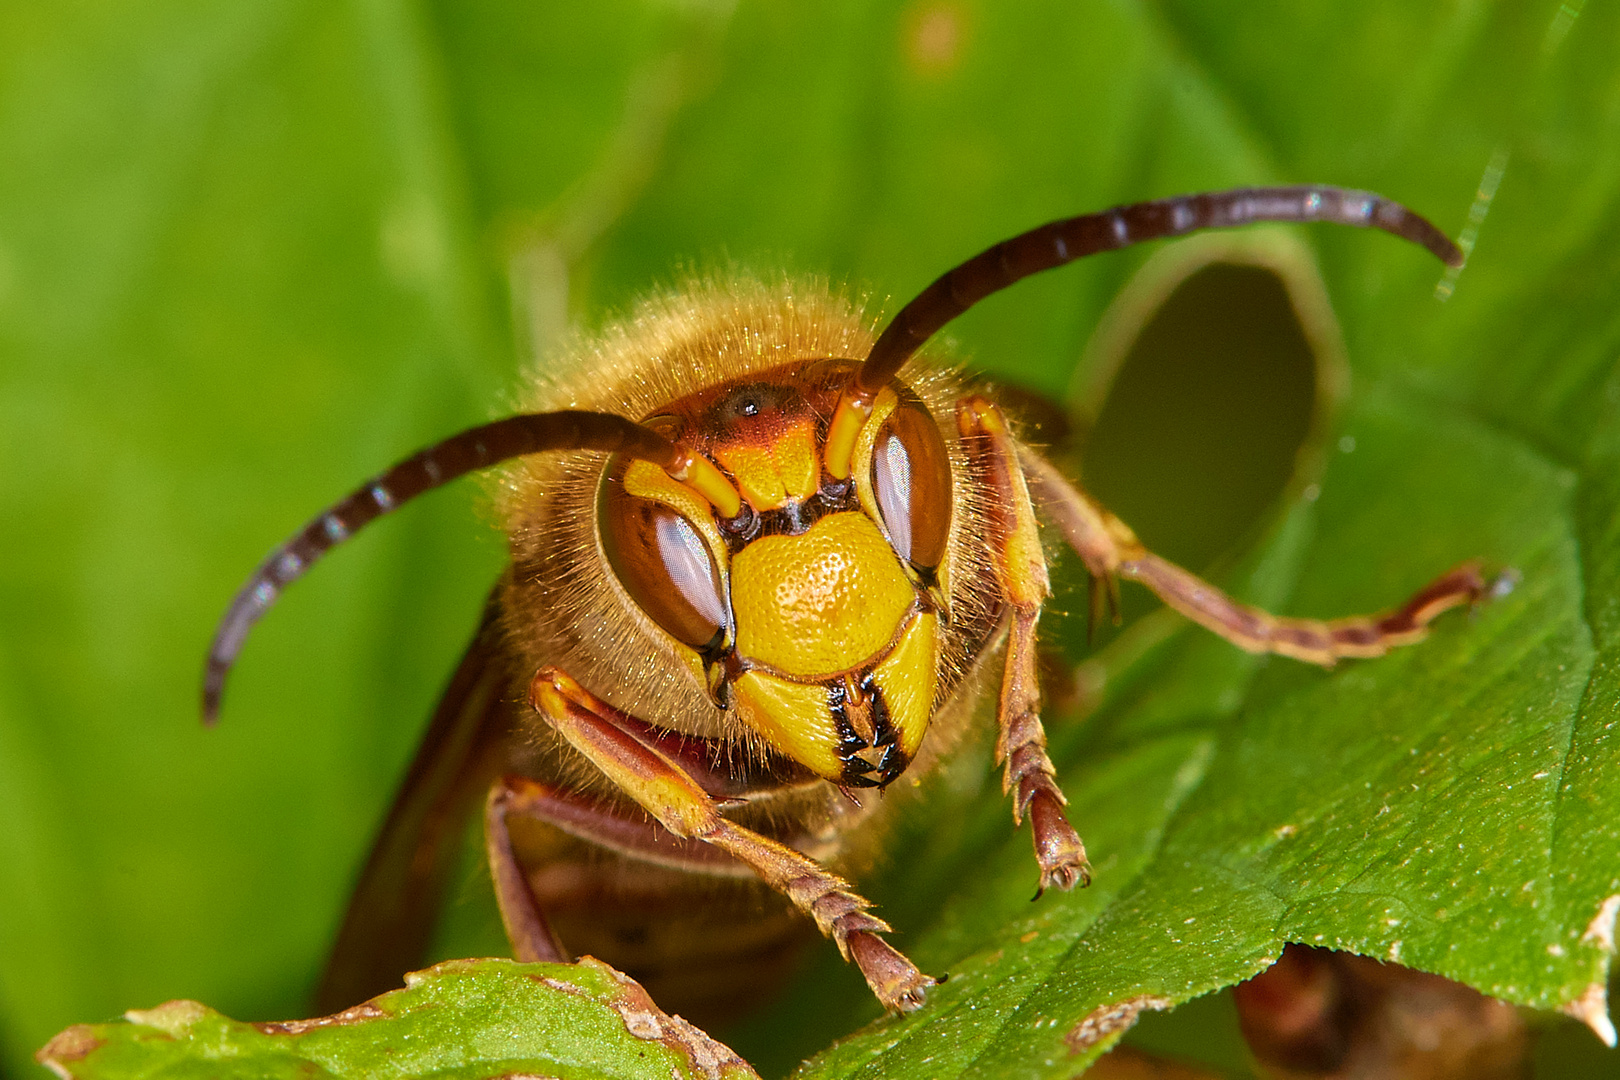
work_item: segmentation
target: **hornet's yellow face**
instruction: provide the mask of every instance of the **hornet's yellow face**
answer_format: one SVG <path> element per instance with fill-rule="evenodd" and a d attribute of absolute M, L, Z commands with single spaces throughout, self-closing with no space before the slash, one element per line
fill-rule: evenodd
<path fill-rule="evenodd" d="M 846 787 L 883 787 L 900 775 L 918 750 L 933 712 L 949 569 L 947 555 L 951 513 L 951 472 L 946 447 L 935 421 L 919 401 L 885 390 L 846 448 L 848 478 L 836 480 L 825 466 L 826 420 L 849 366 L 827 361 L 785 368 L 681 402 L 647 423 L 722 469 L 742 499 L 731 515 L 704 496 L 699 482 L 682 482 L 643 460 L 611 462 L 599 496 L 599 532 L 609 564 L 633 601 L 672 638 L 718 707 L 729 707 L 776 752 Z"/>

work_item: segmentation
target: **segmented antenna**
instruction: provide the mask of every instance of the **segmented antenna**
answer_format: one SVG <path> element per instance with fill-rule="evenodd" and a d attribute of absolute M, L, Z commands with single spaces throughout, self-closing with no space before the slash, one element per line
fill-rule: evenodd
<path fill-rule="evenodd" d="M 618 415 L 585 411 L 559 411 L 515 416 L 464 431 L 405 459 L 326 510 L 269 555 L 236 595 L 216 630 L 205 666 L 202 699 L 203 720 L 210 725 L 217 720 L 224 683 L 248 633 L 289 584 L 305 574 L 318 559 L 366 525 L 429 490 L 501 461 L 544 451 L 591 450 L 628 453 L 668 469 L 681 467 L 683 454 L 665 436 Z"/>
<path fill-rule="evenodd" d="M 997 244 L 947 272 L 907 304 L 885 328 L 846 392 L 846 397 L 867 406 L 903 365 L 934 333 L 984 298 L 1025 278 L 1092 254 L 1200 230 L 1266 222 L 1325 222 L 1380 229 L 1424 247 L 1451 267 L 1462 265 L 1463 252 L 1430 222 L 1400 204 L 1372 193 L 1327 186 L 1291 186 L 1239 189 L 1149 201 L 1049 223 Z"/>

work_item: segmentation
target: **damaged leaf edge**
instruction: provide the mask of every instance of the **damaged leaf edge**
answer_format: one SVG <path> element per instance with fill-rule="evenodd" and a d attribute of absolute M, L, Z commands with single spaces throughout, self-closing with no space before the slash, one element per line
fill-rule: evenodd
<path fill-rule="evenodd" d="M 664 1013 L 636 981 L 593 957 L 584 956 L 571 965 L 525 964 L 506 959 L 449 960 L 405 976 L 405 985 L 333 1015 L 298 1020 L 246 1024 L 265 1036 L 298 1036 L 326 1027 L 360 1025 L 397 1016 L 415 1005 L 397 1001 L 397 997 L 436 980 L 502 970 L 522 975 L 552 991 L 572 995 L 615 1011 L 628 1034 L 640 1042 L 658 1042 L 685 1060 L 690 1075 L 710 1080 L 759 1080 L 757 1073 L 735 1052 L 679 1016 Z M 64 1080 L 74 1080 L 73 1063 L 81 1062 L 110 1041 L 100 1029 L 111 1025 L 77 1024 L 61 1031 L 36 1053 L 34 1059 Z M 186 1037 L 191 1026 L 212 1016 L 234 1023 L 200 1002 L 178 998 L 146 1010 L 128 1010 L 123 1017 L 129 1025 L 159 1033 L 170 1041 Z M 575 970 L 605 976 L 613 988 L 600 993 L 537 969 Z"/>
<path fill-rule="evenodd" d="M 1586 1024 L 1605 1045 L 1612 1049 L 1617 1047 L 1617 1031 L 1609 1012 L 1606 981 L 1594 979 L 1579 997 L 1560 1006 L 1559 1011 Z M 1607 960 L 1611 960 L 1616 951 L 1615 936 L 1617 917 L 1620 917 L 1620 892 L 1604 898 L 1580 940 L 1595 945 Z"/>

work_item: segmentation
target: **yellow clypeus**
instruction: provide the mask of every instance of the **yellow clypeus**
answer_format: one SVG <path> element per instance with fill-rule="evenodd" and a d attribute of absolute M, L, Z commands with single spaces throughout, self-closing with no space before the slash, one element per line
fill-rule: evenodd
<path fill-rule="evenodd" d="M 802 535 L 761 537 L 737 554 L 732 561 L 732 601 L 736 624 L 736 646 L 741 657 L 802 678 L 821 677 L 869 663 L 889 646 L 915 601 L 915 593 L 893 551 L 873 522 L 862 513 L 848 512 L 825 516 Z"/>

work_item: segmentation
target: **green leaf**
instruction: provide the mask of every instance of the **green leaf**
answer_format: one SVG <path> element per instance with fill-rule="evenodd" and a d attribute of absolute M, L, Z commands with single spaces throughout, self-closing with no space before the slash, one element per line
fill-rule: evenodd
<path fill-rule="evenodd" d="M 137 1077 L 417 1078 L 440 1077 L 470 1080 L 526 1074 L 569 1080 L 689 1079 L 740 1080 L 757 1076 L 739 1058 L 691 1025 L 662 1013 L 637 983 L 589 957 L 574 964 L 520 964 L 504 960 L 451 961 L 407 977 L 406 986 L 337 1015 L 314 1020 L 255 1024 L 235 1022 L 196 1002 L 181 1000 L 127 1014 L 124 1022 L 77 1026 L 60 1033 L 38 1056 L 61 1076 L 84 1080 L 120 1080 Z"/>
<path fill-rule="evenodd" d="M 1371 463 L 1356 501 L 1418 507 L 1442 498 L 1422 477 L 1479 475 L 1481 491 L 1463 492 L 1490 510 L 1472 519 L 1474 543 L 1510 556 L 1526 582 L 1471 620 L 1452 620 L 1421 646 L 1330 674 L 1227 655 L 1219 643 L 1173 637 L 1122 674 L 1125 685 L 1089 723 L 1108 729 L 1067 759 L 1062 780 L 1099 871 L 1088 895 L 1042 899 L 1038 915 L 1027 907 L 1027 854 L 1015 844 L 976 888 L 960 890 L 912 953 L 923 963 L 951 962 L 953 976 L 929 1009 L 842 1043 L 803 1076 L 922 1074 L 978 1076 L 1064 1075 L 1109 1044 L 1107 1018 L 1144 1001 L 1162 1009 L 1241 980 L 1268 965 L 1288 940 L 1346 949 L 1445 974 L 1503 998 L 1547 1009 L 1567 1008 L 1607 980 L 1613 917 L 1612 814 L 1594 818 L 1588 806 L 1612 805 L 1611 704 L 1582 719 L 1593 664 L 1568 513 L 1572 483 L 1558 469 L 1474 426 L 1377 400 L 1352 414 L 1358 454 Z M 1289 578 L 1374 558 L 1353 537 L 1308 519 L 1333 513 L 1332 485 L 1313 512 L 1297 511 L 1242 591 L 1263 597 Z M 1407 468 L 1379 448 L 1426 448 Z M 1434 528 L 1467 542 L 1425 514 L 1410 523 L 1417 534 Z M 1440 469 L 1446 455 L 1473 468 Z"/>
<path fill-rule="evenodd" d="M 967 254 L 1043 220 L 1121 202 L 1231 184 L 1319 181 L 1378 189 L 1474 239 L 1471 261 L 1442 304 L 1431 263 L 1382 236 L 1322 228 L 1287 233 L 1331 303 L 1349 367 L 1348 393 L 1315 416 L 1305 466 L 1261 514 L 1217 526 L 1157 492 L 1147 453 L 1178 415 L 1175 390 L 1085 475 L 1162 524 L 1149 539 L 1253 602 L 1323 617 L 1389 605 L 1463 557 L 1516 568 L 1519 589 L 1390 657 L 1323 672 L 1250 656 L 1156 614 L 1092 653 L 1073 638 L 1078 588 L 1059 593 L 1043 626 L 1084 665 L 1085 710 L 1048 709 L 1055 758 L 1098 871 L 1091 890 L 1029 903 L 1035 873 L 981 745 L 930 782 L 928 807 L 899 826 L 892 862 L 862 882 L 917 962 L 953 976 L 918 1015 L 884 1021 L 855 975 L 825 949 L 784 1001 L 727 1039 L 768 1072 L 825 1049 L 805 1075 L 1073 1075 L 1114 1036 L 1134 1005 L 1173 1005 L 1247 977 L 1288 941 L 1331 944 L 1437 971 L 1513 1001 L 1595 1019 L 1609 960 L 1605 901 L 1620 891 L 1620 375 L 1620 75 L 1612 61 L 1620 17 L 1613 5 L 1205 2 L 714 3 L 624 0 L 588 5 L 363 0 L 353 5 L 120 1 L 0 8 L 0 517 L 0 1051 L 17 1071 L 52 1031 L 144 1001 L 194 997 L 240 1017 L 301 1013 L 366 844 L 503 557 L 462 491 L 407 509 L 296 588 L 253 639 L 216 732 L 195 725 L 197 671 L 213 619 L 255 560 L 323 504 L 420 443 L 502 411 L 523 366 L 574 322 L 594 324 L 690 268 L 825 274 L 894 305 Z M 1091 332 L 1151 252 L 1097 258 L 994 297 L 950 329 L 956 352 L 978 369 L 1057 395 L 1091 383 Z M 469 872 L 454 914 L 482 941 L 500 940 L 483 876 Z"/>

